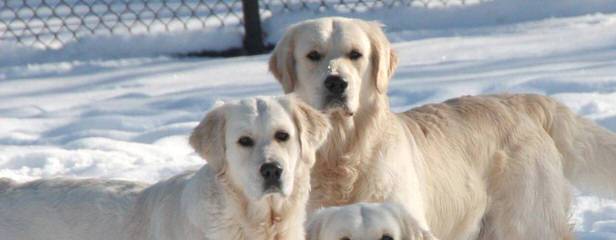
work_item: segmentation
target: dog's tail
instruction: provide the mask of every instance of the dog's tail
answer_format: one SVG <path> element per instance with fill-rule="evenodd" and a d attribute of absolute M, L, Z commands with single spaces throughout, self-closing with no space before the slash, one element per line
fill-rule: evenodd
<path fill-rule="evenodd" d="M 547 131 L 554 141 L 557 148 L 563 156 L 563 168 L 565 176 L 573 185 L 584 192 L 588 191 L 603 197 L 616 198 L 616 134 L 606 129 L 587 119 L 578 116 L 565 106 L 550 98 L 543 97 L 544 107 L 546 111 L 544 126 Z"/>

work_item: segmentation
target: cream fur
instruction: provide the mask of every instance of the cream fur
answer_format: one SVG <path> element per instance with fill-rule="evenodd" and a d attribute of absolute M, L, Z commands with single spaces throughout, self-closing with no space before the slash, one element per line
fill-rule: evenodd
<path fill-rule="evenodd" d="M 326 117 L 291 97 L 249 99 L 223 105 L 212 110 L 193 132 L 190 142 L 199 153 L 208 159 L 209 163 L 196 172 L 188 172 L 151 186 L 123 181 L 91 180 L 42 180 L 18 185 L 6 179 L 1 181 L 0 204 L 0 235 L 2 239 L 29 240 L 47 239 L 80 240 L 86 239 L 133 240 L 177 239 L 288 240 L 305 239 L 304 229 L 305 209 L 310 186 L 309 173 L 314 161 L 316 148 L 325 140 L 329 126 Z M 283 168 L 283 183 L 281 192 L 264 193 L 261 179 L 249 179 L 244 181 L 235 176 L 245 177 L 258 174 L 258 167 L 265 161 L 279 161 Z M 256 143 L 250 148 L 240 146 L 236 143 L 238 134 L 252 136 Z M 290 136 L 288 141 L 280 142 L 273 139 L 274 131 L 286 130 Z"/>
<path fill-rule="evenodd" d="M 291 27 L 273 52 L 270 62 L 270 69 L 283 86 L 286 92 L 293 92 L 309 104 L 328 113 L 333 129 L 324 145 L 317 153 L 317 162 L 312 173 L 311 211 L 322 207 L 343 205 L 358 202 L 379 202 L 388 201 L 400 204 L 416 219 L 419 229 L 432 231 L 439 239 L 572 239 L 568 222 L 570 199 L 569 183 L 611 198 L 616 191 L 616 135 L 590 121 L 579 117 L 553 99 L 537 95 L 499 95 L 456 98 L 443 103 L 427 105 L 402 113 L 391 113 L 385 89 L 397 62 L 388 42 L 377 23 L 345 18 L 323 18 L 304 22 Z M 347 100 L 344 106 L 328 106 L 323 81 L 332 72 L 344 78 L 349 85 L 346 91 Z M 310 61 L 305 55 L 311 51 L 318 51 L 323 57 L 318 61 Z M 350 59 L 348 53 L 352 49 L 358 50 L 364 56 L 356 60 Z"/>
<path fill-rule="evenodd" d="M 430 233 L 419 228 L 415 219 L 411 217 L 405 209 L 400 205 L 388 202 L 384 203 L 362 203 L 364 202 L 336 207 L 330 207 L 319 210 L 311 216 L 308 225 L 308 240 L 350 239 L 357 240 L 379 240 L 388 238 L 400 240 L 409 240 L 413 239 L 424 240 L 430 240 L 434 239 Z"/>

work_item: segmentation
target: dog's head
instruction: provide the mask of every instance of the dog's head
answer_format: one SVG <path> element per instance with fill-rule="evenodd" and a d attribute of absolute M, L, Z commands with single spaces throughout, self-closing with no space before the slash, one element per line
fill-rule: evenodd
<path fill-rule="evenodd" d="M 282 85 L 285 92 L 295 92 L 300 98 L 316 108 L 328 112 L 340 111 L 351 117 L 358 110 L 359 106 L 366 106 L 375 101 L 375 98 L 387 93 L 388 82 L 397 64 L 397 58 L 391 49 L 390 44 L 383 32 L 379 23 L 346 18 L 324 18 L 306 21 L 290 27 L 282 39 L 275 48 L 269 63 L 270 70 Z"/>
<path fill-rule="evenodd" d="M 433 239 L 430 234 L 420 229 L 414 219 L 401 206 L 391 203 L 359 203 L 338 207 L 331 207 L 320 210 L 310 217 L 308 228 L 308 240 L 390 240 Z"/>
<path fill-rule="evenodd" d="M 208 161 L 208 165 L 215 171 L 227 175 L 233 184 L 242 190 L 249 199 L 256 200 L 270 194 L 278 194 L 285 197 L 292 193 L 297 170 L 301 167 L 308 168 L 312 166 L 316 149 L 325 140 L 329 127 L 327 119 L 320 113 L 291 97 L 263 97 L 242 100 L 224 104 L 213 109 L 207 115 L 194 130 L 190 138 L 190 143 L 199 154 Z"/>

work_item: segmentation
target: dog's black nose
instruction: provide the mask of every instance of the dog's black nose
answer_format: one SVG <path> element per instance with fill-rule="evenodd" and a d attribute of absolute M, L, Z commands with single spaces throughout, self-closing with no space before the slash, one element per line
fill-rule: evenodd
<path fill-rule="evenodd" d="M 261 166 L 260 171 L 261 176 L 263 177 L 267 185 L 273 184 L 279 182 L 282 174 L 283 170 L 279 163 L 277 162 L 272 162 L 270 163 L 266 163 Z"/>
<path fill-rule="evenodd" d="M 337 75 L 331 75 L 326 78 L 326 79 L 324 83 L 325 87 L 333 94 L 339 95 L 343 93 L 349 84 L 341 77 Z"/>

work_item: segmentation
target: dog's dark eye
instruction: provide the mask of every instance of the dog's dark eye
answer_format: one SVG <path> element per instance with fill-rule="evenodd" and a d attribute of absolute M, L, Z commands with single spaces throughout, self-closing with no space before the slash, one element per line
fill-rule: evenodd
<path fill-rule="evenodd" d="M 356 60 L 362 57 L 363 55 L 359 52 L 355 50 L 352 50 L 348 55 L 348 57 L 352 60 Z"/>
<path fill-rule="evenodd" d="M 289 138 L 289 134 L 287 132 L 281 131 L 277 131 L 274 136 L 278 141 L 283 142 L 287 141 Z"/>
<path fill-rule="evenodd" d="M 322 56 L 321 55 L 321 54 L 316 51 L 312 51 L 308 53 L 306 57 L 312 61 L 316 61 L 315 62 L 320 60 Z"/>
<path fill-rule="evenodd" d="M 350 240 L 350 238 L 348 237 L 344 237 L 340 238 L 340 240 Z"/>
<path fill-rule="evenodd" d="M 394 238 L 386 234 L 382 236 L 380 240 L 394 240 Z"/>
<path fill-rule="evenodd" d="M 238 144 L 239 144 L 244 147 L 252 147 L 254 144 L 254 140 L 249 137 L 243 136 L 238 139 Z"/>

